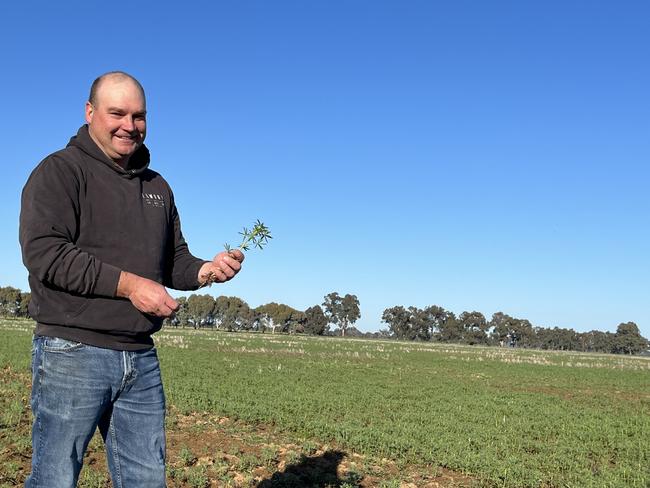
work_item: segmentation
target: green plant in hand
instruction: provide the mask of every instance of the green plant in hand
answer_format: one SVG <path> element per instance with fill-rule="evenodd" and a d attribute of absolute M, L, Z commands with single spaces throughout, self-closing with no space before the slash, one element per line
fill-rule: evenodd
<path fill-rule="evenodd" d="M 272 237 L 268 228 L 258 219 L 251 230 L 244 227 L 243 231 L 240 233 L 243 237 L 240 245 L 236 249 L 247 251 L 252 247 L 256 247 L 262 249 Z M 210 271 L 204 278 L 203 284 L 199 287 L 211 286 L 218 279 L 213 271 Z M 224 246 L 226 251 L 233 257 L 232 251 L 234 250 L 227 242 Z"/>
<path fill-rule="evenodd" d="M 269 239 L 272 239 L 269 229 L 258 219 L 250 230 L 245 227 L 241 233 L 239 234 L 243 236 L 241 244 L 237 248 L 241 250 L 247 251 L 252 248 L 250 247 L 262 249 L 267 244 Z M 227 243 L 223 245 L 228 253 L 232 251 L 231 246 Z"/>

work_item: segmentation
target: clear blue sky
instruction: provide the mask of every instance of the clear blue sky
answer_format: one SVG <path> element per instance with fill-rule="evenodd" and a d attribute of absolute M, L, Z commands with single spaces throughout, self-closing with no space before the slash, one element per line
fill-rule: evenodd
<path fill-rule="evenodd" d="M 643 2 L 296 1 L 132 2 L 123 5 L 84 1 L 36 2 L 27 0 L 0 5 L 3 177 L 0 181 L 0 211 L 4 224 L 0 241 L 0 284 L 28 288 L 17 239 L 20 190 L 33 167 L 47 154 L 64 146 L 83 121 L 83 107 L 91 81 L 102 72 L 121 68 L 138 77 L 147 90 L 152 167 L 162 173 L 174 188 L 185 234 L 194 254 L 210 259 L 226 241 L 236 242 L 240 228 L 260 218 L 276 237 L 265 251 L 249 253 L 242 275 L 229 284 L 211 287 L 210 293 L 240 296 L 253 307 L 274 300 L 302 309 L 318 303 L 331 291 L 357 294 L 361 305 L 360 330 L 379 330 L 382 310 L 395 305 L 439 305 L 456 313 L 477 310 L 489 317 L 498 310 L 542 326 L 614 331 L 620 322 L 636 321 L 645 337 L 650 337 L 650 63 L 650 4 Z"/>

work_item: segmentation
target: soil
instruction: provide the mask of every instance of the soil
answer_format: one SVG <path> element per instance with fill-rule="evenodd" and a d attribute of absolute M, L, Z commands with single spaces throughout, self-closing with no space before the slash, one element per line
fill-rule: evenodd
<path fill-rule="evenodd" d="M 298 440 L 278 431 L 271 426 L 249 424 L 205 413 L 179 414 L 172 410 L 168 417 L 167 440 L 168 472 L 168 486 L 181 488 L 244 487 L 269 488 L 293 487 L 390 488 L 441 488 L 477 486 L 476 480 L 462 474 L 434 466 L 404 466 L 388 459 L 375 459 L 351 452 L 334 445 L 323 444 L 309 440 Z M 23 435 L 17 437 L 14 429 L 10 435 L 0 427 L 0 487 L 21 486 L 29 471 L 30 455 L 29 441 L 29 420 L 24 418 L 19 427 Z M 79 486 L 89 488 L 108 488 L 112 486 L 107 471 L 104 448 L 100 437 L 95 435 L 86 454 Z"/>

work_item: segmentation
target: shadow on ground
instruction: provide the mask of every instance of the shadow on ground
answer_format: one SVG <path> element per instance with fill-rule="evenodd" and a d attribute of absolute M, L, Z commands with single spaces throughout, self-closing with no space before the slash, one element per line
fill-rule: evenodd
<path fill-rule="evenodd" d="M 337 450 L 333 450 L 316 457 L 307 457 L 303 455 L 298 462 L 287 466 L 283 471 L 274 473 L 269 479 L 262 480 L 255 488 L 295 488 L 299 487 L 310 488 L 338 487 L 345 482 L 349 484 L 350 480 L 338 478 L 338 467 L 342 460 L 346 457 L 346 453 Z"/>

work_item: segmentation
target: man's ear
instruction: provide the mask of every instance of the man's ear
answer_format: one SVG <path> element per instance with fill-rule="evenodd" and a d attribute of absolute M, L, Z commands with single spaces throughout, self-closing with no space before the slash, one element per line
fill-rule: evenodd
<path fill-rule="evenodd" d="M 93 116 L 94 112 L 94 108 L 90 101 L 87 101 L 85 105 L 85 116 L 86 122 L 90 124 L 92 121 Z"/>

